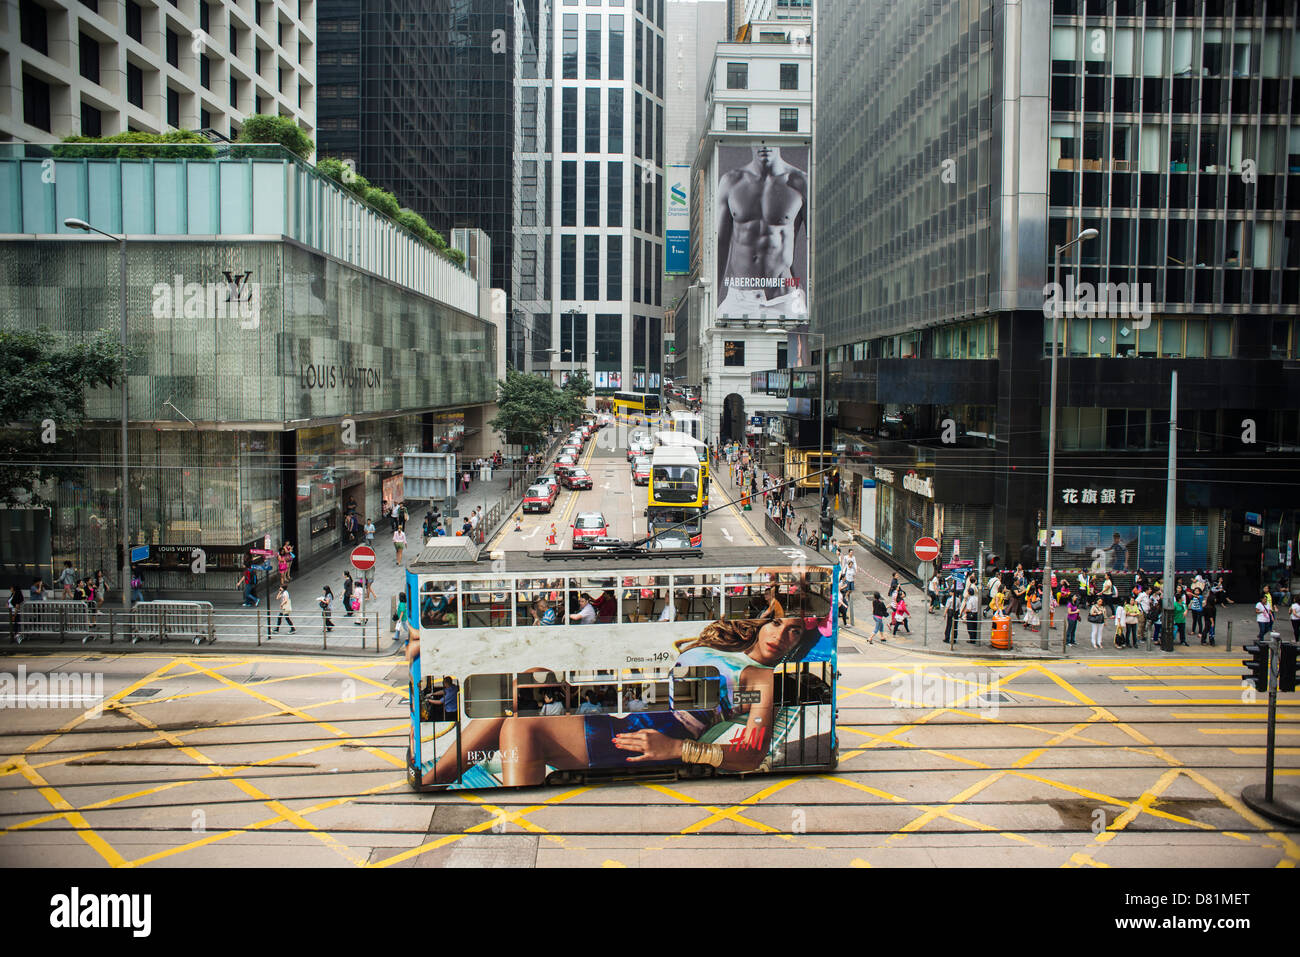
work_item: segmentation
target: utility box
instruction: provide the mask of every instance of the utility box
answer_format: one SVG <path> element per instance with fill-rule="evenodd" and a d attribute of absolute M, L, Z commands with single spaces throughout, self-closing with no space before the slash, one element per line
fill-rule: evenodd
<path fill-rule="evenodd" d="M 412 500 L 442 501 L 455 496 L 457 488 L 457 457 L 455 453 L 404 453 L 403 458 L 404 484 L 403 493 L 406 498 Z"/>

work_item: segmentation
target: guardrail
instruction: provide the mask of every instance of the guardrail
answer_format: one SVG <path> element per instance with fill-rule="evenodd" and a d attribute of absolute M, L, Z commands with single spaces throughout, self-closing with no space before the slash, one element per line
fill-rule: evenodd
<path fill-rule="evenodd" d="M 262 609 L 219 610 L 207 601 L 153 601 L 137 603 L 129 612 L 121 609 L 93 609 L 83 601 L 52 600 L 23 603 L 16 629 L 9 636 L 13 642 L 103 642 L 107 644 L 153 642 L 161 644 L 177 641 L 234 648 L 267 645 L 308 650 L 342 649 L 381 652 L 384 634 L 381 630 L 382 615 L 377 611 L 361 614 L 332 613 L 328 618 L 315 609 L 286 615 L 266 615 Z"/>

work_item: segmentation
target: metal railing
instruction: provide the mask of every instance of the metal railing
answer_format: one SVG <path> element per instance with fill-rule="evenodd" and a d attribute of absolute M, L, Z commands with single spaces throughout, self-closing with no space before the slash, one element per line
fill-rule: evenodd
<path fill-rule="evenodd" d="M 288 615 L 273 614 L 269 619 L 260 608 L 219 610 L 207 601 L 153 601 L 137 603 L 129 612 L 118 609 L 94 610 L 84 601 L 51 600 L 24 603 L 10 637 L 14 642 L 89 642 L 126 643 L 182 641 L 230 648 L 271 646 L 312 650 L 383 650 L 382 614 L 376 610 L 361 614 L 332 613 L 328 618 L 316 609 Z"/>

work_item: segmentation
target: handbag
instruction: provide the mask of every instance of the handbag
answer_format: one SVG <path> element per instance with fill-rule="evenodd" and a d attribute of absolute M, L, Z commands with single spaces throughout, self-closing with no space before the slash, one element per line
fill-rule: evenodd
<path fill-rule="evenodd" d="M 1088 616 L 1088 621 L 1093 624 L 1100 623 L 1104 623 L 1105 619 L 1105 616 L 1099 613 L 1092 612 Z"/>

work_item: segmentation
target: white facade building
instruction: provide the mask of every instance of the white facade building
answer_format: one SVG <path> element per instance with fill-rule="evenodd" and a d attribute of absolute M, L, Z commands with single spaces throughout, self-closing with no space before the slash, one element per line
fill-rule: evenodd
<path fill-rule="evenodd" d="M 712 440 L 744 439 L 748 422 L 754 416 L 772 417 L 787 410 L 785 400 L 751 392 L 751 374 L 786 366 L 786 332 L 808 322 L 807 243 L 811 233 L 809 168 L 812 121 L 811 21 L 750 22 L 746 42 L 718 43 L 706 97 L 706 127 L 698 146 L 694 168 L 693 219 L 699 223 L 699 284 L 692 298 L 692 312 L 700 321 L 691 325 L 691 342 L 678 344 L 678 350 L 698 350 L 704 429 Z M 781 298 L 785 305 L 766 305 L 762 293 L 729 300 L 719 261 L 733 246 L 720 247 L 719 236 L 723 225 L 736 236 L 741 228 L 756 229 L 770 214 L 765 200 L 762 212 L 755 204 L 753 217 L 731 223 L 732 207 L 719 208 L 719 176 L 747 177 L 766 197 L 767 183 L 754 176 L 760 149 L 780 149 L 790 183 L 802 179 L 803 201 L 788 192 L 792 222 L 768 226 L 768 235 L 788 231 L 793 248 L 790 281 L 799 292 Z M 719 318 L 720 299 L 727 316 Z"/>
<path fill-rule="evenodd" d="M 315 0 L 219 0 L 173 4 L 162 0 L 40 0 L 10 0 L 0 6 L 0 47 L 7 53 L 0 61 L 0 139 L 43 142 L 71 135 L 107 136 L 129 131 L 161 133 L 173 129 L 211 129 L 233 139 L 246 115 L 275 114 L 290 117 L 314 139 L 316 104 L 315 79 Z"/>

